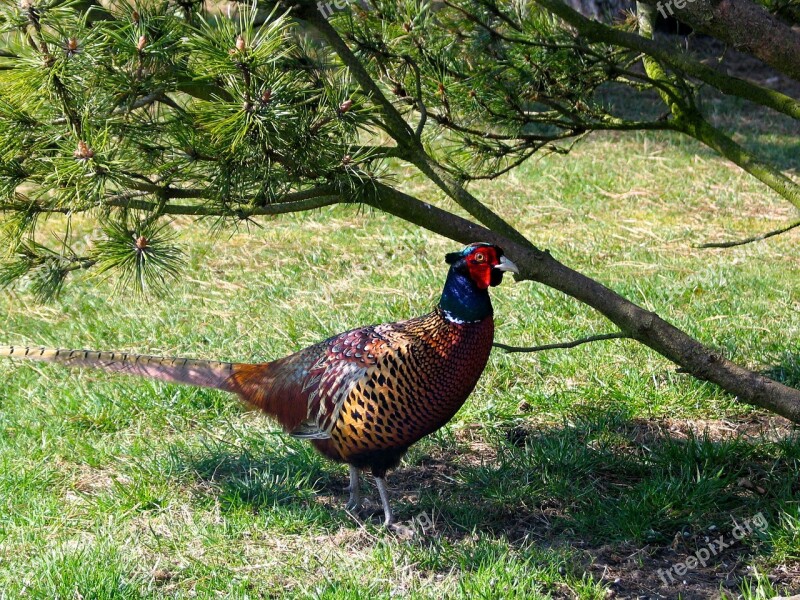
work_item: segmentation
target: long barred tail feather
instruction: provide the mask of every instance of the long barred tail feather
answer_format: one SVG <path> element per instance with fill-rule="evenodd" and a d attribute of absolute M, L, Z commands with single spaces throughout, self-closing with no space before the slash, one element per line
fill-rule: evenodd
<path fill-rule="evenodd" d="M 238 392 L 237 386 L 231 377 L 240 365 L 236 363 L 152 356 L 115 352 L 105 352 L 86 350 L 68 350 L 39 347 L 0 346 L 0 357 L 16 358 L 59 363 L 66 366 L 95 368 L 106 371 L 138 376 L 164 381 L 218 389 L 231 392 Z"/>

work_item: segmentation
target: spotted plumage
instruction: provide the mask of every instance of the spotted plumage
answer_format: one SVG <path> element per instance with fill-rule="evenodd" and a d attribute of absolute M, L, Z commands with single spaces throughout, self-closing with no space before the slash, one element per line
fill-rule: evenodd
<path fill-rule="evenodd" d="M 218 388 L 233 393 L 275 418 L 289 434 L 309 440 L 321 453 L 331 459 L 351 465 L 350 508 L 358 507 L 358 470 L 370 469 L 376 478 L 388 525 L 394 521 L 384 480 L 387 470 L 395 467 L 412 444 L 446 424 L 460 408 L 475 387 L 488 359 L 493 342 L 494 322 L 487 288 L 500 283 L 504 271 L 517 271 L 499 248 L 488 244 L 472 244 L 460 252 L 448 254 L 446 260 L 451 265 L 439 305 L 427 315 L 400 322 L 363 327 L 340 334 L 284 358 L 261 364 L 231 363 L 162 358 L 106 352 L 57 350 L 10 347 L 0 348 L 1 355 L 91 367 L 192 385 Z"/>
<path fill-rule="evenodd" d="M 488 358 L 493 338 L 493 320 L 490 316 L 476 323 L 456 324 L 446 319 L 442 310 L 438 308 L 427 315 L 406 321 L 355 330 L 335 337 L 323 344 L 320 351 L 324 358 L 317 367 L 324 372 L 320 382 L 331 381 L 339 394 L 335 402 L 310 401 L 310 420 L 327 434 L 329 438 L 313 440 L 318 449 L 332 459 L 353 464 L 359 468 L 370 467 L 376 476 L 382 477 L 388 468 L 395 466 L 410 445 L 439 428 L 450 420 L 475 386 Z M 320 392 L 320 397 L 331 397 Z"/>

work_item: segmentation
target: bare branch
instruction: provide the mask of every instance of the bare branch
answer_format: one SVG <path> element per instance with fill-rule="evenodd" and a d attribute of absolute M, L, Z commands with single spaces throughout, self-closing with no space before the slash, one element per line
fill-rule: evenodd
<path fill-rule="evenodd" d="M 493 346 L 501 349 L 509 353 L 526 353 L 542 351 L 554 349 L 571 348 L 584 344 L 592 342 L 614 339 L 632 339 L 632 336 L 621 332 L 616 333 L 601 334 L 566 342 L 557 343 L 528 347 L 524 347 L 512 346 L 497 342 L 493 342 Z"/>
<path fill-rule="evenodd" d="M 694 246 L 697 248 L 728 248 L 747 244 L 767 239 L 768 238 L 782 234 L 800 226 L 800 220 L 789 225 L 779 229 L 740 240 L 727 242 L 712 242 Z"/>
<path fill-rule="evenodd" d="M 344 202 L 341 193 L 333 186 L 322 186 L 312 189 L 286 194 L 273 202 L 262 206 L 253 206 L 230 209 L 222 206 L 166 204 L 162 207 L 156 202 L 135 199 L 128 197 L 113 198 L 106 201 L 104 205 L 151 211 L 160 208 L 162 214 L 200 216 L 229 216 L 243 219 L 258 216 L 276 215 L 309 210 Z"/>
<path fill-rule="evenodd" d="M 190 204 L 162 204 L 158 202 L 139 199 L 144 195 L 162 192 L 165 199 L 198 197 L 189 194 L 195 190 L 154 187 L 155 191 L 126 192 L 109 196 L 103 201 L 102 206 L 151 211 L 159 211 L 159 214 L 170 215 L 233 217 L 244 219 L 256 216 L 266 216 L 297 212 L 319 208 L 347 201 L 336 186 L 318 186 L 318 187 L 282 195 L 271 203 L 257 206 L 252 205 L 230 208 L 222 205 Z M 89 204 L 84 207 L 49 207 L 22 200 L 18 202 L 0 204 L 0 211 L 27 211 L 37 213 L 51 213 L 70 214 L 89 211 L 100 205 Z"/>

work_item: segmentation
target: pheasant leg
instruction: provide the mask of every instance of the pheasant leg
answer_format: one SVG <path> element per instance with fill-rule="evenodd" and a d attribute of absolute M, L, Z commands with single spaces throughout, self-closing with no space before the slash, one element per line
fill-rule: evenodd
<path fill-rule="evenodd" d="M 359 485 L 359 470 L 354 466 L 349 464 L 350 480 L 349 488 L 346 488 L 350 494 L 349 499 L 345 507 L 347 511 L 356 512 L 362 509 Z"/>
<path fill-rule="evenodd" d="M 386 484 L 385 478 L 379 477 L 375 477 L 376 485 L 378 489 L 385 514 L 385 520 L 384 525 L 387 527 L 391 527 L 394 523 L 394 517 L 389 498 L 389 493 Z"/>

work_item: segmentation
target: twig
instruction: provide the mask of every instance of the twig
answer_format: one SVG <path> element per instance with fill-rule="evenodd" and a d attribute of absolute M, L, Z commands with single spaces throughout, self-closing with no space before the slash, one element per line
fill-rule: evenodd
<path fill-rule="evenodd" d="M 728 248 L 747 244 L 763 240 L 789 231 L 800 226 L 800 220 L 799 220 L 785 227 L 762 234 L 740 240 L 727 242 L 712 242 L 694 246 L 697 248 Z"/>
<path fill-rule="evenodd" d="M 620 332 L 616 333 L 602 334 L 567 342 L 558 343 L 529 347 L 522 347 L 512 346 L 497 342 L 493 342 L 493 346 L 502 349 L 509 353 L 535 352 L 554 349 L 571 348 L 587 343 L 591 342 L 614 339 L 632 339 L 631 335 Z"/>
<path fill-rule="evenodd" d="M 415 135 L 418 141 L 422 141 L 422 135 L 427 119 L 427 108 L 424 102 L 422 90 L 420 69 L 414 60 L 409 55 L 404 55 L 403 57 L 407 64 L 411 67 L 415 74 L 416 83 L 417 105 L 420 114 L 420 118 L 415 131 Z"/>

